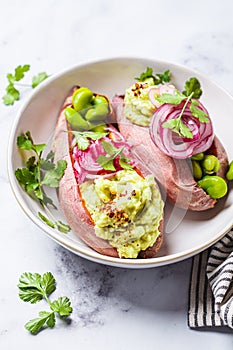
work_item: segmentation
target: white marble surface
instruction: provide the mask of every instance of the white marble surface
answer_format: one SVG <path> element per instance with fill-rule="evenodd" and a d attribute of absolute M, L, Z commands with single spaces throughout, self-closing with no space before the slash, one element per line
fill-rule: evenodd
<path fill-rule="evenodd" d="M 108 267 L 87 261 L 67 251 L 52 241 L 25 216 L 12 194 L 8 180 L 6 164 L 7 142 L 12 123 L 21 104 L 27 97 L 28 92 L 26 88 L 20 101 L 11 107 L 5 107 L 0 101 L 0 138 L 1 142 L 0 163 L 1 207 L 0 215 L 1 229 L 0 260 L 0 349 L 4 350 L 21 348 L 26 350 L 48 348 L 62 349 L 66 346 L 72 349 L 139 349 L 143 348 L 174 349 L 187 349 L 206 348 L 231 350 L 233 345 L 232 332 L 215 330 L 211 331 L 198 331 L 190 330 L 187 325 L 188 293 L 191 263 L 191 259 L 173 265 L 147 270 L 127 270 Z M 115 56 L 140 56 L 165 60 L 183 64 L 201 71 L 233 94 L 233 24 L 232 20 L 233 2 L 224 0 L 219 3 L 210 0 L 189 2 L 182 0 L 170 1 L 146 0 L 142 1 L 112 0 L 75 0 L 39 0 L 0 0 L 0 95 L 3 96 L 6 83 L 5 74 L 12 71 L 19 64 L 31 64 L 31 70 L 28 80 L 33 74 L 44 70 L 52 74 L 68 66 L 89 60 Z M 17 296 L 17 285 L 19 276 L 23 271 L 41 272 L 52 271 L 58 283 L 54 297 L 63 294 L 71 298 L 74 309 L 69 326 L 59 321 L 55 329 L 46 330 L 35 336 L 30 335 L 23 327 L 24 323 L 35 316 L 44 304 L 31 305 L 23 302 Z"/>

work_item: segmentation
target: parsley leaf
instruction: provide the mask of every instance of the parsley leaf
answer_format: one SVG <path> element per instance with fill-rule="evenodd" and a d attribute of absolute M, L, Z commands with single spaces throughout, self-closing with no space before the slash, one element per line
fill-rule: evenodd
<path fill-rule="evenodd" d="M 153 69 L 149 67 L 147 67 L 146 71 L 141 73 L 140 77 L 135 77 L 135 80 L 142 81 L 144 81 L 149 78 L 153 78 L 154 82 L 155 85 L 162 84 L 162 83 L 166 83 L 170 82 L 171 78 L 170 74 L 170 70 L 166 70 L 165 72 L 161 74 L 162 73 L 158 73 L 154 75 L 153 74 Z"/>
<path fill-rule="evenodd" d="M 90 140 L 88 139 L 97 140 L 104 137 L 108 135 L 108 132 L 97 132 L 85 131 L 81 132 L 77 131 L 72 131 L 72 133 L 75 137 L 78 147 L 81 150 L 85 150 L 89 147 L 90 143 Z"/>
<path fill-rule="evenodd" d="M 122 155 L 123 149 L 124 151 L 124 146 L 123 146 L 119 148 L 114 147 L 111 143 L 106 141 L 107 140 L 102 140 L 101 143 L 102 146 L 107 155 L 101 155 L 97 158 L 97 162 L 102 168 L 106 170 L 115 171 L 116 169 L 114 163 L 114 159 L 116 159 L 119 155 L 119 162 L 120 166 L 124 169 L 133 169 L 132 165 L 129 164 L 130 160 Z"/>
<path fill-rule="evenodd" d="M 53 153 L 51 152 L 47 155 L 46 159 L 42 158 L 42 152 L 46 149 L 46 144 L 35 144 L 28 130 L 25 134 L 21 134 L 17 139 L 17 145 L 20 150 L 35 152 L 35 156 L 29 157 L 26 162 L 25 167 L 16 169 L 15 176 L 19 183 L 29 196 L 34 199 L 39 201 L 42 207 L 46 208 L 55 223 L 49 219 L 40 212 L 38 212 L 38 216 L 49 226 L 53 228 L 57 227 L 58 230 L 65 233 L 70 230 L 69 226 L 59 221 L 56 221 L 48 207 L 50 205 L 57 209 L 51 198 L 46 195 L 43 186 L 47 186 L 53 188 L 58 188 L 60 180 L 64 174 L 67 164 L 65 160 L 60 160 L 55 164 L 53 161 Z"/>
<path fill-rule="evenodd" d="M 191 93 L 193 93 L 192 97 L 196 99 L 199 99 L 202 94 L 202 91 L 200 83 L 197 78 L 193 77 L 192 77 L 187 81 L 185 83 L 185 90 L 183 92 L 184 95 L 188 97 Z"/>
<path fill-rule="evenodd" d="M 47 272 L 42 275 L 35 273 L 25 272 L 20 276 L 18 285 L 19 291 L 19 296 L 22 300 L 26 302 L 35 303 L 44 299 L 48 304 L 50 308 L 50 311 L 43 311 L 39 312 L 39 317 L 35 318 L 31 320 L 25 324 L 25 328 L 33 334 L 36 334 L 46 326 L 52 328 L 54 327 L 56 322 L 55 313 L 56 313 L 61 317 L 65 317 L 70 316 L 73 310 L 69 298 L 65 297 L 60 297 L 52 302 L 50 301 L 49 296 L 55 291 L 56 287 L 56 282 L 54 277 L 51 272 Z"/>
<path fill-rule="evenodd" d="M 32 88 L 35 88 L 36 87 L 42 82 L 46 79 L 48 78 L 48 76 L 46 72 L 42 72 L 40 73 L 39 73 L 35 76 L 33 76 L 32 81 Z"/>

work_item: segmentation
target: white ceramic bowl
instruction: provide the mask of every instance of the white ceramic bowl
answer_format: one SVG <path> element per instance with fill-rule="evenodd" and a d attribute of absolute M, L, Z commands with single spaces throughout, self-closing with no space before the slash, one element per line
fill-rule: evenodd
<path fill-rule="evenodd" d="M 14 173 L 17 168 L 22 166 L 22 160 L 18 151 L 16 143 L 17 136 L 21 133 L 30 130 L 35 143 L 49 143 L 52 137 L 59 110 L 65 97 L 72 86 L 77 84 L 87 86 L 94 91 L 105 94 L 111 98 L 114 94 L 122 94 L 133 82 L 135 77 L 148 67 L 152 67 L 155 72 L 162 72 L 168 68 L 172 72 L 173 82 L 181 90 L 186 80 L 193 76 L 197 77 L 201 83 L 203 94 L 201 100 L 208 110 L 212 118 L 215 130 L 227 150 L 230 160 L 233 159 L 232 138 L 233 112 L 233 98 L 221 88 L 204 76 L 197 72 L 185 67 L 167 62 L 138 58 L 114 58 L 92 63 L 77 65 L 49 78 L 36 88 L 19 111 L 14 123 L 9 140 L 8 165 L 9 179 L 16 198 L 23 210 L 33 222 L 37 225 L 51 238 L 61 245 L 73 252 L 90 260 L 109 265 L 128 268 L 148 268 L 167 264 L 179 261 L 194 255 L 210 246 L 222 237 L 233 226 L 233 194 L 231 190 L 226 199 L 220 201 L 215 209 L 203 213 L 185 212 L 166 203 L 165 214 L 165 222 L 164 243 L 156 258 L 149 259 L 121 259 L 104 256 L 94 251 L 84 243 L 72 232 L 65 234 L 51 228 L 38 218 L 37 213 L 42 208 L 26 194 L 19 185 L 15 177 Z M 59 208 L 54 214 L 59 219 L 66 221 Z M 55 190 L 52 195 L 57 203 Z"/>

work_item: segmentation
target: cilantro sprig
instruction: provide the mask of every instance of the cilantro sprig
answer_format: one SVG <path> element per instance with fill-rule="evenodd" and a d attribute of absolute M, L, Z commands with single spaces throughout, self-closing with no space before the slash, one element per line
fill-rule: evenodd
<path fill-rule="evenodd" d="M 95 140 L 101 139 L 102 138 L 108 135 L 108 132 L 101 132 L 83 131 L 84 132 L 78 131 L 72 131 L 72 133 L 75 137 L 77 145 L 80 150 L 85 150 L 89 147 L 90 143 L 90 139 Z"/>
<path fill-rule="evenodd" d="M 106 170 L 115 171 L 116 169 L 114 164 L 114 160 L 118 157 L 119 157 L 119 163 L 121 167 L 121 168 L 129 170 L 133 169 L 132 165 L 130 163 L 129 165 L 130 159 L 126 157 L 122 154 L 124 150 L 124 146 L 123 146 L 119 148 L 114 147 L 111 143 L 105 140 L 101 140 L 101 144 L 103 148 L 106 153 L 106 157 L 105 155 L 101 155 L 97 158 L 97 162 L 102 168 Z"/>
<path fill-rule="evenodd" d="M 182 117 L 187 107 L 189 108 L 193 116 L 198 119 L 202 123 L 209 123 L 210 121 L 206 112 L 199 108 L 199 103 L 197 99 L 201 96 L 202 92 L 201 88 L 200 83 L 197 78 L 191 77 L 185 84 L 185 89 L 182 93 L 177 90 L 175 90 L 174 94 L 162 94 L 161 96 L 157 96 L 156 99 L 158 101 L 162 104 L 166 103 L 175 105 L 179 105 L 184 100 L 184 104 L 180 113 L 178 117 L 164 122 L 162 126 L 170 129 L 178 134 L 182 137 L 189 138 L 193 137 L 191 130 L 186 126 L 182 120 Z"/>
<path fill-rule="evenodd" d="M 37 75 L 32 77 L 32 83 L 30 84 L 23 84 L 19 83 L 24 77 L 26 72 L 27 73 L 30 69 L 30 65 L 28 64 L 24 64 L 26 65 L 21 65 L 17 66 L 14 70 L 14 73 L 8 73 L 7 76 L 8 84 L 6 88 L 6 92 L 4 96 L 2 97 L 4 105 L 13 105 L 16 100 L 17 102 L 20 98 L 20 92 L 17 88 L 16 86 L 18 85 L 22 85 L 34 88 L 39 85 L 42 81 L 46 79 L 48 76 L 46 72 L 42 72 Z"/>
<path fill-rule="evenodd" d="M 50 307 L 49 311 L 40 311 L 38 317 L 31 320 L 24 325 L 26 329 L 33 334 L 36 334 L 47 326 L 47 327 L 54 328 L 56 321 L 56 313 L 60 318 L 64 318 L 70 316 L 73 310 L 69 298 L 62 296 L 52 302 L 49 297 L 56 289 L 56 282 L 54 277 L 51 272 L 47 272 L 41 276 L 39 273 L 24 272 L 20 277 L 18 286 L 20 299 L 26 302 L 30 302 L 32 305 L 44 299 Z"/>
<path fill-rule="evenodd" d="M 153 69 L 149 67 L 147 67 L 146 71 L 141 73 L 140 77 L 135 77 L 135 80 L 142 81 L 144 81 L 149 78 L 153 78 L 154 84 L 154 85 L 158 85 L 163 83 L 167 83 L 170 82 L 171 78 L 171 75 L 170 70 L 163 71 L 165 72 L 163 73 L 159 73 L 153 74 Z"/>
<path fill-rule="evenodd" d="M 52 221 L 42 214 L 43 213 L 38 212 L 38 216 L 48 225 L 53 228 L 56 228 L 60 231 L 66 233 L 70 231 L 70 227 L 60 221 L 56 221 L 48 206 L 49 205 L 56 209 L 56 207 L 50 197 L 48 197 L 44 189 L 44 186 L 53 188 L 57 188 L 67 166 L 66 161 L 60 160 L 55 164 L 53 161 L 53 154 L 51 151 L 45 159 L 41 156 L 46 147 L 46 144 L 35 144 L 28 130 L 25 134 L 21 134 L 17 139 L 17 145 L 20 150 L 29 151 L 33 153 L 26 161 L 25 167 L 19 168 L 15 171 L 15 176 L 19 183 L 28 195 L 35 200 L 38 200 L 42 206 L 49 214 L 52 219 Z"/>

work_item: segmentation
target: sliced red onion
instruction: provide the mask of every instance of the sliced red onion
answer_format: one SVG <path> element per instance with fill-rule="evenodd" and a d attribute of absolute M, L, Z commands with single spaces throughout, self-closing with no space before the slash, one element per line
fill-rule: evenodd
<path fill-rule="evenodd" d="M 153 86 L 151 87 L 148 92 L 148 96 L 152 104 L 157 108 L 159 108 L 161 105 L 162 104 L 158 101 L 156 99 L 157 96 L 161 96 L 163 94 L 171 94 L 173 95 L 176 89 L 175 86 L 174 86 L 170 84 L 159 84 L 161 85 Z"/>
<path fill-rule="evenodd" d="M 169 156 L 180 159 L 184 159 L 196 154 L 206 151 L 212 144 L 214 136 L 212 123 L 207 111 L 201 103 L 199 102 L 198 108 L 204 111 L 208 115 L 206 116 L 209 120 L 209 123 L 201 122 L 193 116 L 189 108 L 190 104 L 188 104 L 182 116 L 182 120 L 185 125 L 189 127 L 190 130 L 193 134 L 193 138 L 183 138 L 168 128 L 163 127 L 163 123 L 172 119 L 178 118 L 185 103 L 183 102 L 178 105 L 164 104 L 157 109 L 152 118 L 150 129 L 150 134 L 153 141 L 160 149 L 163 152 Z"/>
<path fill-rule="evenodd" d="M 109 137 L 104 137 L 98 140 L 90 140 L 90 146 L 85 150 L 81 150 L 76 146 L 73 147 L 74 169 L 75 175 L 79 183 L 83 182 L 85 178 L 93 179 L 99 176 L 104 176 L 108 177 L 113 176 L 113 172 L 109 172 L 105 170 L 98 164 L 97 160 L 100 155 L 106 155 L 106 153 L 101 145 L 101 141 L 104 140 L 111 143 L 114 147 L 119 148 L 124 147 L 122 154 L 125 158 L 130 156 L 130 146 L 126 142 L 119 132 L 109 128 L 111 138 Z M 117 171 L 121 169 L 118 157 L 114 160 L 114 164 Z M 132 162 L 128 163 L 135 167 L 135 162 L 131 161 Z"/>

